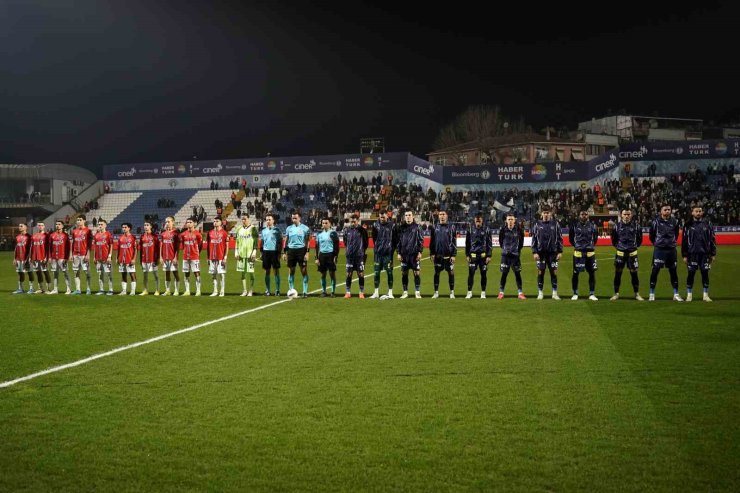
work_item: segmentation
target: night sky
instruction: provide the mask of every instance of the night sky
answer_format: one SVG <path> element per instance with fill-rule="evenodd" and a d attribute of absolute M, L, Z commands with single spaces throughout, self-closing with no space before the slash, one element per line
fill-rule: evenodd
<path fill-rule="evenodd" d="M 738 121 L 740 68 L 737 7 L 718 2 L 698 2 L 687 10 L 641 2 L 555 2 L 543 9 L 524 1 L 505 8 L 491 2 L 492 11 L 476 10 L 472 3 L 450 2 L 444 8 L 398 11 L 396 3 L 386 7 L 347 2 L 330 7 L 316 4 L 293 6 L 278 1 L 254 7 L 248 2 L 133 0 L 1 0 L 0 9 L 0 163 L 67 162 L 100 172 L 103 164 L 203 159 L 347 153 L 357 153 L 361 136 L 385 136 L 388 151 L 408 151 L 423 157 L 430 151 L 438 129 L 471 104 L 497 104 L 512 118 L 522 117 L 536 129 L 549 125 L 574 127 L 578 121 L 625 109 L 628 113 Z"/>

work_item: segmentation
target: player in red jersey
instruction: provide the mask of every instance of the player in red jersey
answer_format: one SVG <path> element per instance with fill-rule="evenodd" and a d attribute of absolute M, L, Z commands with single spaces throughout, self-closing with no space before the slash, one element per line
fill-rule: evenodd
<path fill-rule="evenodd" d="M 32 246 L 31 267 L 36 273 L 38 288 L 34 293 L 40 294 L 45 291 L 48 293 L 50 289 L 51 280 L 49 275 L 48 268 L 49 246 L 50 236 L 45 230 L 45 224 L 42 222 L 37 222 L 37 233 L 33 234 L 32 239 Z M 42 272 L 45 280 L 45 290 L 41 289 Z"/>
<path fill-rule="evenodd" d="M 174 217 L 168 216 L 165 221 L 165 229 L 160 236 L 160 258 L 165 274 L 165 289 L 164 296 L 170 295 L 171 272 L 174 274 L 174 290 L 172 294 L 175 296 L 179 295 L 178 253 L 179 247 L 179 232 L 176 230 Z"/>
<path fill-rule="evenodd" d="M 92 232 L 86 225 L 86 216 L 80 214 L 76 220 L 76 228 L 72 230 L 71 238 L 72 260 L 72 267 L 74 274 L 75 291 L 71 294 L 76 295 L 81 295 L 80 286 L 80 269 L 85 272 L 87 283 L 86 295 L 91 295 L 90 284 L 91 276 L 89 266 L 89 258 L 92 245 Z"/>
<path fill-rule="evenodd" d="M 229 238 L 228 234 L 222 227 L 222 222 L 221 218 L 217 216 L 213 221 L 214 229 L 208 232 L 206 239 L 208 255 L 209 271 L 213 278 L 213 293 L 209 296 L 225 296 L 225 284 L 226 262 L 228 254 L 228 246 Z M 219 293 L 218 287 L 217 276 L 220 278 L 221 285 Z"/>
<path fill-rule="evenodd" d="M 154 295 L 159 297 L 159 277 L 158 273 L 159 255 L 159 240 L 157 235 L 152 232 L 152 224 L 148 221 L 144 223 L 144 232 L 139 239 L 140 255 L 140 259 L 143 275 L 144 289 L 140 294 L 142 297 L 148 295 L 148 276 L 149 272 L 153 272 L 155 281 L 155 290 Z"/>
<path fill-rule="evenodd" d="M 131 281 L 131 288 L 130 295 L 136 295 L 136 281 L 135 264 L 137 245 L 136 237 L 131 233 L 132 225 L 129 223 L 122 223 L 122 229 L 123 233 L 118 240 L 118 261 L 119 271 L 122 275 L 122 291 L 118 295 L 127 295 L 127 275 L 130 275 Z"/>
<path fill-rule="evenodd" d="M 97 231 L 93 239 L 94 256 L 96 268 L 99 279 L 99 290 L 95 295 L 102 295 L 106 294 L 104 287 L 104 278 L 107 273 L 108 279 L 108 288 L 107 295 L 113 295 L 113 289 L 112 266 L 111 260 L 113 251 L 113 241 L 112 234 L 106 230 L 107 222 L 101 219 L 97 225 Z"/>
<path fill-rule="evenodd" d="M 59 272 L 63 272 L 64 276 L 67 295 L 71 294 L 70 286 L 69 273 L 66 266 L 70 256 L 70 243 L 69 236 L 64 230 L 64 223 L 60 220 L 55 221 L 55 231 L 50 235 L 49 244 L 49 256 L 51 269 L 54 274 L 53 289 L 47 294 L 58 294 L 58 282 Z"/>
<path fill-rule="evenodd" d="M 202 241 L 202 236 L 200 232 L 195 229 L 196 224 L 194 218 L 186 219 L 186 231 L 180 235 L 180 240 L 183 247 L 183 271 L 185 274 L 185 288 L 184 296 L 190 296 L 190 285 L 189 280 L 191 270 L 195 275 L 196 291 L 195 296 L 201 296 L 201 284 L 199 264 Z"/>
<path fill-rule="evenodd" d="M 13 264 L 19 277 L 18 289 L 12 294 L 22 294 L 25 292 L 23 286 L 25 279 L 25 273 L 28 273 L 29 279 L 29 287 L 28 294 L 33 294 L 33 275 L 30 264 L 32 245 L 32 239 L 30 234 L 28 234 L 28 229 L 26 224 L 20 222 L 19 227 L 19 233 L 15 239 L 15 254 Z"/>

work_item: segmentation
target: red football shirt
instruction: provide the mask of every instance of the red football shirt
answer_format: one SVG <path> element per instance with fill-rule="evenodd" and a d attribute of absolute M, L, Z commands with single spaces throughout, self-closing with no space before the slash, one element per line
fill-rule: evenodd
<path fill-rule="evenodd" d="M 163 260 L 169 260 L 167 261 L 177 260 L 177 253 L 179 246 L 179 234 L 177 230 L 168 231 L 166 230 L 161 233 L 160 245 L 161 243 L 161 256 Z"/>
<path fill-rule="evenodd" d="M 80 228 L 82 229 L 76 228 L 72 230 L 72 254 L 75 256 L 87 256 L 92 245 L 92 233 L 90 229 L 86 227 Z"/>
<path fill-rule="evenodd" d="M 38 232 L 32 236 L 32 260 L 37 261 L 46 261 L 49 253 L 49 234 L 45 232 L 44 233 Z"/>
<path fill-rule="evenodd" d="M 208 260 L 223 260 L 225 256 L 229 238 L 227 232 L 223 229 L 219 231 L 214 229 L 208 232 L 207 238 L 208 254 Z"/>
<path fill-rule="evenodd" d="M 94 235 L 94 248 L 95 260 L 101 262 L 107 262 L 108 258 L 112 249 L 112 244 L 113 240 L 112 235 L 108 230 L 104 232 L 99 232 Z"/>
<path fill-rule="evenodd" d="M 183 260 L 200 260 L 200 250 L 202 242 L 202 237 L 199 231 L 194 232 L 186 231 L 180 235 L 180 239 L 183 246 Z"/>
<path fill-rule="evenodd" d="M 134 263 L 136 255 L 136 238 L 130 233 L 127 235 L 120 235 L 118 241 L 118 264 L 129 264 Z"/>
<path fill-rule="evenodd" d="M 141 235 L 139 243 L 140 251 L 140 257 L 141 263 L 156 263 L 159 259 L 159 246 L 158 239 L 156 234 L 145 234 L 147 233 Z"/>
<path fill-rule="evenodd" d="M 27 233 L 23 234 L 18 234 L 16 237 L 15 256 L 15 260 L 25 262 L 30 260 L 31 248 L 32 244 L 31 235 Z"/>
<path fill-rule="evenodd" d="M 69 236 L 67 233 L 54 231 L 50 236 L 50 250 L 49 259 L 66 260 L 69 258 Z"/>

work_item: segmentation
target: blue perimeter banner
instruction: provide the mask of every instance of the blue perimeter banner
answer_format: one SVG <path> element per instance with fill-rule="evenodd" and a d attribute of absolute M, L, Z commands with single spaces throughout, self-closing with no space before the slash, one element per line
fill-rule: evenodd
<path fill-rule="evenodd" d="M 140 163 L 104 166 L 104 181 L 162 178 L 175 178 L 219 176 L 236 176 L 262 174 L 309 173 L 322 172 L 375 171 L 406 169 L 409 157 L 409 153 L 384 153 L 382 154 L 366 154 L 283 157 L 253 159 L 235 159 L 212 161 L 189 161 L 158 163 Z"/>
<path fill-rule="evenodd" d="M 740 157 L 740 139 L 725 139 L 723 140 L 671 141 L 637 142 L 619 146 L 619 158 L 623 161 L 650 161 L 719 158 Z"/>

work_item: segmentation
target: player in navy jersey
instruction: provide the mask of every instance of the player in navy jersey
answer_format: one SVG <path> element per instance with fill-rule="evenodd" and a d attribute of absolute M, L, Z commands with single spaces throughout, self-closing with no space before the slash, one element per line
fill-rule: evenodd
<path fill-rule="evenodd" d="M 595 294 L 595 283 L 596 285 L 595 273 L 598 268 L 595 252 L 595 248 L 598 237 L 598 233 L 595 224 L 589 220 L 588 209 L 582 209 L 579 213 L 578 220 L 571 224 L 569 231 L 569 240 L 574 249 L 573 256 L 573 268 L 572 283 L 573 293 L 572 300 L 578 300 L 578 284 L 580 272 L 586 271 L 589 277 L 588 281 L 589 287 L 589 300 L 594 301 L 599 301 Z"/>
<path fill-rule="evenodd" d="M 670 279 L 674 294 L 673 300 L 679 302 L 683 301 L 679 294 L 676 247 L 679 231 L 679 225 L 677 220 L 672 215 L 672 209 L 670 204 L 663 204 L 661 208 L 659 216 L 655 218 L 650 227 L 649 235 L 650 239 L 654 246 L 653 255 L 653 264 L 650 279 L 650 288 L 649 301 L 655 301 L 655 289 L 659 272 L 664 267 L 669 270 Z"/>
<path fill-rule="evenodd" d="M 692 302 L 694 277 L 697 270 L 701 273 L 703 289 L 703 301 L 708 302 L 712 301 L 709 295 L 709 272 L 717 252 L 715 235 L 711 223 L 703 218 L 703 207 L 694 205 L 691 212 L 692 218 L 684 225 L 681 249 L 681 255 L 688 269 L 686 302 Z"/>
<path fill-rule="evenodd" d="M 550 273 L 553 300 L 560 300 L 557 291 L 557 272 L 559 260 L 561 259 L 563 248 L 563 243 L 561 229 L 558 223 L 552 216 L 552 211 L 550 207 L 546 205 L 541 208 L 541 220 L 536 221 L 532 229 L 532 250 L 538 273 L 537 279 L 538 285 L 538 300 L 542 300 L 544 296 L 543 291 L 545 270 L 548 269 Z"/>

